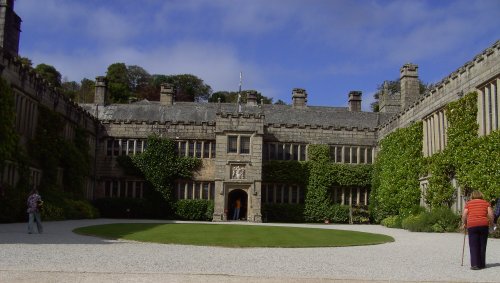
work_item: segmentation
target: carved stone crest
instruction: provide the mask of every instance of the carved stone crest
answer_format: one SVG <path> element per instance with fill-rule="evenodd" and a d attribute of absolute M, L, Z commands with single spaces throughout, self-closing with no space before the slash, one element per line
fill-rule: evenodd
<path fill-rule="evenodd" d="M 238 166 L 233 166 L 231 172 L 231 179 L 245 179 L 245 168 L 244 166 L 236 165 Z"/>

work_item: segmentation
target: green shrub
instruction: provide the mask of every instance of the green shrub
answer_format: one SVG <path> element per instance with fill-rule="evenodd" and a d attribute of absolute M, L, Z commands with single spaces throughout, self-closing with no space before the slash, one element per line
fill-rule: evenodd
<path fill-rule="evenodd" d="M 365 224 L 370 223 L 370 215 L 369 211 L 368 206 L 364 205 L 357 205 L 352 207 L 352 222 L 355 224 Z"/>
<path fill-rule="evenodd" d="M 175 212 L 177 217 L 184 220 L 212 221 L 212 215 L 210 212 L 211 210 L 213 214 L 213 201 L 208 200 L 192 199 L 185 199 L 179 200 L 175 203 Z"/>
<path fill-rule="evenodd" d="M 329 206 L 327 211 L 326 212 L 326 216 L 328 220 L 329 218 L 330 223 L 349 223 L 349 206 L 343 205 L 335 204 Z"/>
<path fill-rule="evenodd" d="M 433 231 L 432 227 L 429 226 L 428 221 L 428 214 L 429 213 L 425 212 L 417 215 L 411 215 L 402 220 L 402 228 L 413 232 L 429 232 Z"/>
<path fill-rule="evenodd" d="M 90 219 L 99 217 L 99 213 L 97 209 L 91 205 L 88 201 L 84 200 L 74 200 L 66 199 L 64 202 L 64 211 L 66 219 Z"/>
<path fill-rule="evenodd" d="M 387 227 L 390 228 L 402 228 L 402 221 L 401 217 L 396 215 L 397 216 L 391 216 L 384 218 L 381 222 L 382 225 Z"/>
<path fill-rule="evenodd" d="M 47 201 L 44 201 L 44 203 L 42 213 L 42 220 L 45 221 L 65 220 L 64 210 L 62 207 L 58 206 L 57 205 Z"/>
<path fill-rule="evenodd" d="M 262 204 L 262 214 L 264 222 L 286 222 L 299 223 L 304 222 L 304 204 Z"/>
<path fill-rule="evenodd" d="M 456 214 L 450 209 L 446 207 L 439 207 L 434 209 L 429 212 L 423 212 L 417 215 L 411 215 L 405 218 L 402 223 L 402 227 L 413 232 L 453 232 L 457 230 L 460 222 L 460 216 Z"/>

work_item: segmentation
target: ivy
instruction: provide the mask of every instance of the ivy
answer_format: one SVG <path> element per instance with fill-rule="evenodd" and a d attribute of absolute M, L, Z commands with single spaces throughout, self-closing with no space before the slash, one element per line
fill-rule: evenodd
<path fill-rule="evenodd" d="M 450 125 L 448 132 L 448 153 L 452 162 L 455 172 L 454 172 L 460 186 L 465 189 L 464 193 L 468 193 L 468 190 L 479 190 L 484 194 L 486 199 L 496 198 L 500 193 L 500 131 L 495 131 L 486 136 L 478 137 L 477 110 L 477 93 L 473 92 L 468 94 L 459 100 L 449 104 L 446 109 Z"/>
<path fill-rule="evenodd" d="M 455 198 L 455 191 L 450 182 L 454 176 L 465 194 L 474 189 L 481 190 L 487 199 L 494 198 L 500 194 L 500 131 L 495 131 L 486 136 L 478 137 L 477 110 L 477 92 L 471 92 L 462 98 L 445 106 L 449 124 L 447 132 L 448 141 L 447 148 L 440 153 L 429 158 L 429 173 L 430 173 L 428 194 L 426 198 L 431 207 L 444 206 L 450 206 Z"/>
<path fill-rule="evenodd" d="M 90 147 L 88 143 L 88 134 L 83 128 L 77 127 L 75 130 L 75 136 L 73 140 L 66 140 L 61 136 L 64 126 L 64 120 L 58 113 L 40 105 L 38 109 L 39 114 L 35 137 L 29 144 L 30 155 L 39 163 L 40 168 L 44 168 L 40 184 L 40 191 L 48 191 L 57 189 L 57 178 L 58 166 L 64 169 L 63 181 L 63 190 L 74 198 L 79 199 L 83 198 L 85 177 L 90 175 L 90 157 L 89 153 Z"/>
<path fill-rule="evenodd" d="M 12 89 L 6 81 L 2 78 L 0 78 L 0 148 L 0 169 L 3 169 L 5 159 L 6 160 L 12 160 L 18 144 L 19 136 L 16 131 L 14 126 L 16 113 L 15 110 L 14 95 Z"/>
<path fill-rule="evenodd" d="M 305 208 L 304 212 L 306 221 L 319 222 L 328 219 L 332 220 L 337 214 L 339 206 L 332 203 L 332 188 L 340 186 L 347 186 L 368 187 L 370 184 L 370 177 L 372 173 L 372 165 L 366 165 L 335 164 L 330 161 L 330 149 L 328 145 L 310 145 L 308 150 L 309 162 L 308 161 L 309 169 L 308 187 L 305 202 Z"/>
<path fill-rule="evenodd" d="M 449 126 L 447 130 L 447 147 L 442 151 L 424 159 L 420 157 L 422 138 L 421 122 L 411 127 L 397 130 L 382 140 L 380 144 L 381 148 L 374 169 L 370 207 L 377 220 L 396 215 L 406 216 L 418 202 L 419 195 L 418 184 L 418 175 L 429 175 L 429 184 L 426 196 L 426 201 L 432 209 L 444 206 L 450 207 L 456 199 L 455 190 L 450 181 L 455 178 L 465 194 L 474 189 L 480 190 L 484 194 L 486 199 L 491 199 L 500 195 L 500 131 L 494 131 L 486 136 L 478 137 L 477 110 L 477 93 L 471 92 L 459 100 L 449 103 L 445 108 Z"/>
<path fill-rule="evenodd" d="M 30 155 L 39 162 L 39 167 L 44 169 L 40 183 L 40 187 L 41 191 L 55 189 L 57 186 L 57 170 L 62 156 L 61 152 L 62 144 L 62 139 L 60 136 L 64 126 L 62 118 L 55 112 L 43 106 L 39 106 L 38 124 L 36 128 L 35 138 L 30 143 L 29 149 Z"/>
<path fill-rule="evenodd" d="M 370 197 L 370 209 L 376 220 L 379 221 L 389 216 L 398 215 L 407 215 L 411 211 L 413 207 L 419 204 L 420 197 L 419 176 L 424 168 L 424 160 L 422 154 L 422 122 L 418 122 L 406 128 L 399 129 L 385 137 L 380 143 L 380 149 L 374 167 L 374 172 L 372 178 L 372 189 Z"/>
<path fill-rule="evenodd" d="M 146 150 L 142 153 L 134 156 L 132 158 L 133 163 L 141 170 L 147 180 L 152 184 L 154 189 L 161 193 L 164 199 L 168 202 L 172 201 L 172 187 L 173 181 L 177 178 L 192 178 L 192 171 L 198 168 L 201 164 L 201 160 L 187 157 L 179 157 L 176 152 L 176 143 L 171 140 L 158 137 L 153 135 L 148 138 Z"/>
<path fill-rule="evenodd" d="M 288 184 L 295 184 L 303 186 L 307 186 L 308 176 L 309 176 L 308 163 L 300 161 L 282 161 L 274 160 L 268 162 L 264 164 L 262 169 L 264 182 L 276 182 Z"/>

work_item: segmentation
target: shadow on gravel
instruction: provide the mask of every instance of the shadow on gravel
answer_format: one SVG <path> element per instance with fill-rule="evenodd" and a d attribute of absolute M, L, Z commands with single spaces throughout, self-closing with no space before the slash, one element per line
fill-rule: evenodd
<path fill-rule="evenodd" d="M 486 264 L 486 268 L 489 268 L 500 267 L 500 263 L 494 263 L 490 264 Z"/>
<path fill-rule="evenodd" d="M 56 221 L 42 222 L 44 231 L 41 235 L 35 232 L 32 234 L 27 234 L 27 223 L 20 223 L 0 224 L 0 248 L 2 244 L 34 244 L 38 245 L 45 244 L 119 244 L 124 242 L 114 240 L 99 238 L 92 236 L 81 235 L 71 232 L 75 229 L 80 227 L 120 222 L 126 222 L 131 220 L 111 219 L 96 219 L 92 220 L 78 220 Z M 36 224 L 34 230 L 36 231 Z"/>

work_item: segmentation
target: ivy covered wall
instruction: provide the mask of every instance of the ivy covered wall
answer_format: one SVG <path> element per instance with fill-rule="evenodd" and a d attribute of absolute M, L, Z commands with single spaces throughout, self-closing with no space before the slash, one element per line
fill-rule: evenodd
<path fill-rule="evenodd" d="M 13 158 L 18 143 L 19 137 L 15 129 L 15 125 L 14 125 L 16 113 L 15 110 L 14 95 L 12 89 L 6 81 L 2 78 L 0 78 L 0 148 L 0 169 L 2 169 L 4 164 L 5 160 L 9 160 Z"/>
<path fill-rule="evenodd" d="M 447 132 L 448 142 L 446 149 L 440 153 L 429 158 L 428 162 L 430 175 L 427 202 L 433 207 L 441 205 L 450 206 L 454 199 L 454 190 L 450 184 L 451 178 L 455 177 L 466 195 L 472 190 L 481 190 L 487 200 L 500 196 L 500 131 L 495 131 L 487 136 L 479 137 L 477 119 L 477 92 L 472 92 L 460 99 L 447 105 L 446 112 L 449 123 L 449 127 Z"/>
<path fill-rule="evenodd" d="M 422 140 L 423 139 L 422 122 L 418 122 L 406 128 L 399 129 L 389 135 L 382 140 L 380 144 L 380 149 L 374 166 L 374 170 L 372 178 L 372 190 L 370 196 L 370 210 L 376 221 L 380 221 L 385 218 L 392 215 L 406 215 L 410 213 L 413 208 L 419 204 L 420 198 L 419 177 L 423 169 Z"/>
<path fill-rule="evenodd" d="M 359 165 L 349 164 L 337 164 L 330 161 L 330 147 L 327 145 L 308 145 L 308 151 L 309 161 L 271 161 L 264 164 L 263 169 L 263 182 L 275 182 L 300 185 L 306 188 L 305 203 L 302 213 L 302 205 L 300 210 L 303 215 L 299 216 L 296 210 L 291 208 L 289 210 L 294 212 L 295 217 L 293 221 L 300 219 L 310 222 L 323 222 L 326 218 L 333 222 L 347 222 L 349 210 L 347 206 L 342 206 L 338 204 L 334 204 L 332 200 L 333 188 L 337 187 L 370 187 L 370 183 L 372 171 L 372 165 L 366 164 Z M 286 206 L 281 205 L 281 210 Z M 270 209 L 271 205 L 265 205 Z"/>
<path fill-rule="evenodd" d="M 425 200 L 432 209 L 444 206 L 449 208 L 456 199 L 455 189 L 450 182 L 454 177 L 465 195 L 472 190 L 478 190 L 482 192 L 487 200 L 500 196 L 500 131 L 495 131 L 487 136 L 479 137 L 477 119 L 477 93 L 472 92 L 458 100 L 447 105 L 445 109 L 448 120 L 447 139 L 447 147 L 442 151 L 426 158 L 422 158 L 422 122 L 416 123 L 407 128 L 399 129 L 389 135 L 380 142 L 380 149 L 374 167 L 370 205 L 371 211 L 377 222 L 389 216 L 400 215 L 404 217 L 411 213 L 420 201 L 419 177 L 428 176 L 429 184 Z"/>

